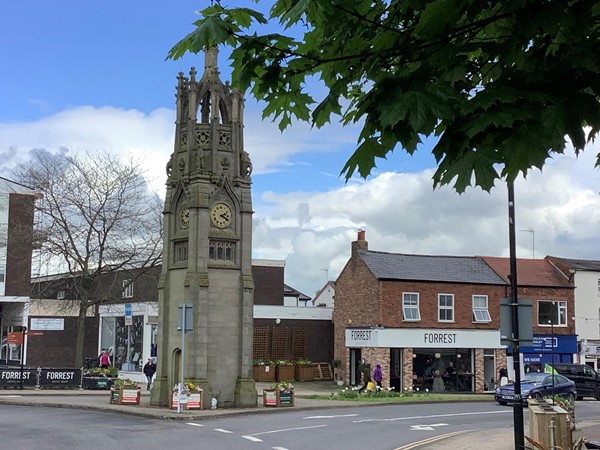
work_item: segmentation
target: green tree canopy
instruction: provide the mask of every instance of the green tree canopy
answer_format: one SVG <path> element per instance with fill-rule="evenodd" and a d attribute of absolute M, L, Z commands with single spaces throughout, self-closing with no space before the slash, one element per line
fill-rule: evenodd
<path fill-rule="evenodd" d="M 321 127 L 338 115 L 343 124 L 362 123 L 356 149 L 341 171 L 347 180 L 356 172 L 365 178 L 375 166 L 377 158 L 382 158 L 399 146 L 412 155 L 427 136 L 437 137 L 433 152 L 438 164 L 433 186 L 452 184 L 459 193 L 472 183 L 488 191 L 498 177 L 511 181 L 534 166 L 541 169 L 550 156 L 563 153 L 569 140 L 578 154 L 598 133 L 600 125 L 600 2 L 592 0 L 272 0 L 269 15 L 250 8 L 224 8 L 219 2 L 203 10 L 194 30 L 171 49 L 167 57 L 174 59 L 222 44 L 232 46 L 232 84 L 266 103 L 262 117 L 274 117 L 282 130 L 297 118 Z M 307 80 L 319 78 L 326 89 L 319 99 L 307 89 Z M 275 21 L 283 32 L 271 32 Z"/>

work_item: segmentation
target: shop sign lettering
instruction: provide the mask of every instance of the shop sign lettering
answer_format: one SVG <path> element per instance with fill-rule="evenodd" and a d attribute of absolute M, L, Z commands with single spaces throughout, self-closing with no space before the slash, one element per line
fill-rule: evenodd
<path fill-rule="evenodd" d="M 423 339 L 424 338 L 423 342 L 427 344 L 456 344 L 456 339 L 457 333 L 431 333 L 424 333 Z"/>
<path fill-rule="evenodd" d="M 351 339 L 354 340 L 360 340 L 367 341 L 371 340 L 371 330 L 352 330 L 351 333 Z"/>
<path fill-rule="evenodd" d="M 22 382 L 24 386 L 35 386 L 37 381 L 36 375 L 37 371 L 36 369 L 24 369 L 22 373 L 22 381 L 21 378 L 21 371 L 18 369 L 0 369 L 0 387 L 15 386 L 20 385 Z"/>
<path fill-rule="evenodd" d="M 47 386 L 60 385 L 63 387 L 70 386 L 74 387 L 80 384 L 81 378 L 81 369 L 45 369 L 41 369 L 40 383 L 41 387 Z"/>

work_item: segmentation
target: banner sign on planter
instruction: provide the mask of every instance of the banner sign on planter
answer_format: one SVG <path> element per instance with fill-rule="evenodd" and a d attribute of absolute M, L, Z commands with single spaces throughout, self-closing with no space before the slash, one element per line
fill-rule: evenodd
<path fill-rule="evenodd" d="M 123 389 L 122 394 L 121 401 L 123 404 L 130 403 L 137 404 L 138 400 L 138 390 L 136 389 Z"/>
<path fill-rule="evenodd" d="M 54 369 L 42 368 L 41 370 L 39 384 L 40 387 L 79 387 L 81 380 L 81 369 Z"/>
<path fill-rule="evenodd" d="M 277 396 L 275 391 L 273 390 L 265 390 L 263 391 L 264 395 L 264 405 L 267 406 L 277 406 Z"/>
<path fill-rule="evenodd" d="M 9 369 L 0 369 L 0 387 L 20 387 L 21 383 L 21 372 L 20 368 L 11 368 Z M 22 374 L 23 372 L 23 387 L 35 387 L 37 382 L 37 369 L 24 368 Z"/>

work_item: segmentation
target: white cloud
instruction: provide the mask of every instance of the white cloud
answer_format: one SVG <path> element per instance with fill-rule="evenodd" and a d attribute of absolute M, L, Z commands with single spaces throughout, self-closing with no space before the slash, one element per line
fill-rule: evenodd
<path fill-rule="evenodd" d="M 286 283 L 311 296 L 324 285 L 326 273 L 334 280 L 349 259 L 351 242 L 357 239 L 357 228 L 365 228 L 371 250 L 427 254 L 508 256 L 507 194 L 504 185 L 499 185 L 489 194 L 473 188 L 459 196 L 450 188 L 432 189 L 432 168 L 419 173 L 393 173 L 391 160 L 381 164 L 375 175 L 367 180 L 355 180 L 326 191 L 302 191 L 279 193 L 275 185 L 253 193 L 255 213 L 254 217 L 253 258 L 286 259 Z M 525 181 L 519 180 L 516 185 L 516 230 L 534 229 L 534 234 L 517 230 L 518 257 L 531 257 L 535 237 L 535 257 L 552 255 L 599 260 L 600 238 L 596 232 L 600 227 L 600 177 L 593 165 L 600 146 L 596 144 L 577 158 L 571 155 L 560 156 L 546 165 L 543 173 L 532 171 Z M 2 175 L 7 176 L 16 163 L 25 159 L 32 148 L 85 150 L 102 149 L 125 155 L 135 155 L 143 160 L 156 190 L 164 193 L 165 165 L 173 148 L 174 112 L 168 109 L 157 109 L 150 114 L 108 107 L 77 107 L 28 123 L 0 123 L 0 154 Z M 339 151 L 338 167 L 319 167 L 320 171 L 336 173 L 353 147 L 356 133 L 334 125 L 314 133 L 302 123 L 281 134 L 274 123 L 260 121 L 258 111 L 246 109 L 245 146 L 253 160 L 255 181 L 264 174 L 284 168 L 289 171 L 290 160 L 301 160 L 302 153 Z"/>

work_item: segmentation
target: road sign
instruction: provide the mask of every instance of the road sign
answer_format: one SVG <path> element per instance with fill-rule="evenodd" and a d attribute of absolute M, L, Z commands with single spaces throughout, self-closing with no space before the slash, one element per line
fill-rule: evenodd
<path fill-rule="evenodd" d="M 132 324 L 132 305 L 130 304 L 125 304 L 125 325 L 127 326 L 131 326 Z"/>
<path fill-rule="evenodd" d="M 19 345 L 23 344 L 23 335 L 25 335 L 21 332 L 9 332 L 7 335 L 7 340 L 8 344 Z"/>

